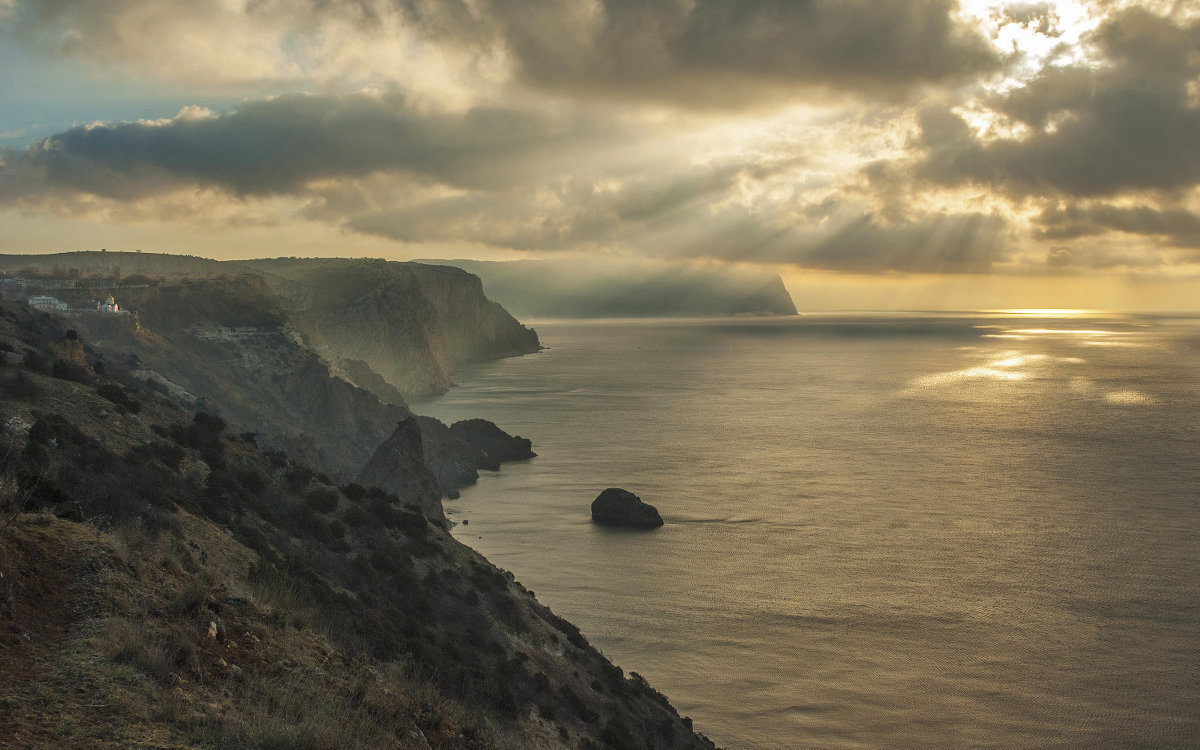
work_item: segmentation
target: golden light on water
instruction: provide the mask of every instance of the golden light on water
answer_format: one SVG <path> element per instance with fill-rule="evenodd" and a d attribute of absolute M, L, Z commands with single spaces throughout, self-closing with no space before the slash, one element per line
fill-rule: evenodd
<path fill-rule="evenodd" d="M 1092 309 L 1052 308 L 1018 308 L 1014 309 L 1000 309 L 983 311 L 992 314 L 1009 315 L 1030 318 L 1071 318 L 1092 317 L 1109 314 L 1107 311 Z"/>

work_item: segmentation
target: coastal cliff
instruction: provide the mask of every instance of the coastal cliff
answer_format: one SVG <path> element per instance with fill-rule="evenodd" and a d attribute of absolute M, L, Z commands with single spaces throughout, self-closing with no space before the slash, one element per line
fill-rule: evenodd
<path fill-rule="evenodd" d="M 422 262 L 455 266 L 478 276 L 488 297 L 522 318 L 695 317 L 742 315 L 796 315 L 797 309 L 779 274 L 761 269 L 680 261 L 574 260 L 520 260 L 516 261 L 436 260 Z"/>
<path fill-rule="evenodd" d="M 71 252 L 45 255 L 0 255 L 0 271 L 10 276 L 30 272 L 54 277 L 54 293 L 80 306 L 98 283 L 119 290 L 125 307 L 136 310 L 136 290 L 165 283 L 176 284 L 247 275 L 259 276 L 271 291 L 275 312 L 300 334 L 305 344 L 329 363 L 333 373 L 375 393 L 383 401 L 395 404 L 405 396 L 425 396 L 447 391 L 454 369 L 468 362 L 536 352 L 540 347 L 536 333 L 520 323 L 501 306 L 485 297 L 480 279 L 457 268 L 367 259 L 313 259 L 285 258 L 219 262 L 197 257 L 150 253 Z"/>
<path fill-rule="evenodd" d="M 240 262 L 238 266 L 260 272 L 280 297 L 290 318 L 310 346 L 361 386 L 372 389 L 373 379 L 366 372 L 374 373 L 406 396 L 442 393 L 450 387 L 453 370 L 466 362 L 530 353 L 540 349 L 535 331 L 523 326 L 502 307 L 486 298 L 479 279 L 461 269 L 377 260 L 281 258 Z M 376 393 L 386 400 L 387 393 Z"/>
<path fill-rule="evenodd" d="M 0 736 L 13 746 L 122 748 L 147 744 L 178 748 L 244 747 L 613 750 L 714 750 L 714 746 L 637 673 L 624 673 L 593 648 L 576 627 L 556 615 L 518 582 L 448 534 L 441 519 L 429 519 L 411 499 L 377 486 L 332 483 L 326 473 L 231 429 L 225 419 L 180 402 L 180 394 L 138 376 L 142 361 L 90 341 L 70 320 L 0 301 L 0 570 L 0 706 Z M 228 311 L 264 292 L 248 279 L 225 299 L 203 285 L 204 299 Z M 409 419 L 401 423 L 391 444 L 406 461 L 420 454 L 420 434 Z M 221 340 L 258 335 L 213 311 L 209 335 Z M 172 299 L 171 310 L 186 310 L 189 291 L 164 289 L 143 310 Z M 105 335 L 156 336 L 114 316 Z M 154 345 L 167 347 L 184 339 L 164 338 Z"/>
<path fill-rule="evenodd" d="M 240 432 L 255 432 L 263 445 L 280 449 L 343 480 L 357 477 L 401 422 L 412 417 L 404 395 L 439 393 L 449 387 L 452 371 L 464 362 L 538 351 L 537 335 L 483 295 L 479 279 L 458 269 L 377 260 L 295 259 L 220 263 L 197 258 L 135 253 L 66 253 L 52 256 L 0 256 L 0 271 L 30 274 L 29 283 L 46 285 L 74 311 L 67 314 L 101 351 L 130 364 L 134 372 L 197 409 L 218 414 Z M 426 439 L 425 460 L 438 481 L 434 497 L 415 501 L 440 518 L 439 496 L 475 480 L 474 470 L 457 465 L 469 445 L 436 429 Z M 88 311 L 93 298 L 113 292 L 130 315 L 106 315 Z M 407 485 L 398 476 L 390 483 L 379 473 L 388 462 L 374 462 L 374 481 L 399 491 Z M 391 461 L 395 471 L 403 474 L 404 461 Z"/>
<path fill-rule="evenodd" d="M 409 413 L 403 405 L 385 404 L 372 394 L 333 374 L 327 361 L 303 344 L 270 287 L 257 276 L 226 276 L 124 290 L 122 300 L 137 311 L 136 319 L 99 315 L 79 316 L 73 323 L 111 357 L 131 363 L 137 376 L 158 382 L 194 408 L 218 413 L 238 430 L 259 433 L 262 444 L 279 448 L 338 477 L 354 477 L 367 459 Z"/>

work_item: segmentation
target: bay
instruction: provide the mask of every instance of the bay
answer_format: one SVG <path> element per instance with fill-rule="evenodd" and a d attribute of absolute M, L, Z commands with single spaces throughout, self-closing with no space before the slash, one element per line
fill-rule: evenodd
<path fill-rule="evenodd" d="M 533 441 L 538 458 L 504 467 L 445 505 L 457 537 L 510 571 L 624 669 L 641 673 L 717 743 L 730 748 L 1194 748 L 1200 736 L 1200 321 L 1189 317 L 999 312 L 820 315 L 767 319 L 542 322 L 535 325 L 547 350 L 535 355 L 475 365 L 456 374 L 457 388 L 413 408 L 446 421 L 481 416 Z M 622 486 L 658 507 L 667 524 L 654 532 L 614 531 L 590 523 L 589 502 L 608 486 Z"/>

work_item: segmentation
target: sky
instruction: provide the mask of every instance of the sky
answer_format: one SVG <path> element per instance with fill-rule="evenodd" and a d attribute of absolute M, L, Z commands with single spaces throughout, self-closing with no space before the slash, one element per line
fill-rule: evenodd
<path fill-rule="evenodd" d="M 1009 3 L 939 0 L 0 0 L 0 253 L 108 248 L 236 258 L 290 255 L 407 258 L 625 258 L 759 266 L 780 272 L 801 309 L 952 309 L 1006 307 L 1200 310 L 1200 2 L 1085 0 Z"/>

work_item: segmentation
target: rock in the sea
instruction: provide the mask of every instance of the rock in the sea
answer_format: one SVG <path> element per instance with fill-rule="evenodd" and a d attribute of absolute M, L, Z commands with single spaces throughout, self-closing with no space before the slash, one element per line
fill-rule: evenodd
<path fill-rule="evenodd" d="M 598 524 L 633 528 L 654 528 L 662 526 L 664 522 L 656 508 L 644 502 L 636 495 L 620 488 L 607 488 L 593 502 L 591 508 L 593 522 Z"/>
<path fill-rule="evenodd" d="M 522 437 L 509 435 L 492 422 L 482 419 L 470 419 L 457 422 L 450 426 L 451 433 L 456 437 L 481 450 L 494 462 L 506 462 L 532 458 L 537 455 L 531 450 L 531 441 Z"/>

